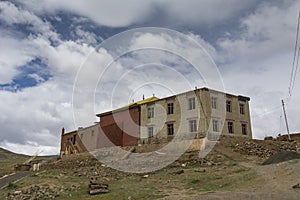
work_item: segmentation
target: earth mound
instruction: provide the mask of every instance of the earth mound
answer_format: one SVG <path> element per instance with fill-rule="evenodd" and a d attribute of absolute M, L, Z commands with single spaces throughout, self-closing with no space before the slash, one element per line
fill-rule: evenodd
<path fill-rule="evenodd" d="M 269 157 L 269 158 L 262 163 L 262 165 L 265 165 L 278 163 L 290 160 L 296 159 L 300 159 L 300 154 L 295 152 L 287 151 L 282 151 L 278 152 Z"/>

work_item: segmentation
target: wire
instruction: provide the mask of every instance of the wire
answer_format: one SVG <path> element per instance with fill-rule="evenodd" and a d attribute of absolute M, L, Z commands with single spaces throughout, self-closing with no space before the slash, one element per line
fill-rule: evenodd
<path fill-rule="evenodd" d="M 299 55 L 300 47 L 298 47 L 299 30 L 300 16 L 300 10 L 299 12 L 297 26 L 296 40 L 295 42 L 294 55 L 293 59 L 292 68 L 290 79 L 289 86 L 289 94 L 290 98 L 292 96 L 292 92 L 294 87 L 296 77 L 298 65 L 299 65 Z M 296 60 L 297 58 L 297 62 Z"/>
<path fill-rule="evenodd" d="M 298 39 L 299 29 L 299 25 L 300 11 L 299 13 L 297 26 L 297 30 L 296 39 L 294 52 L 293 65 L 294 66 L 296 55 L 296 53 L 298 45 Z"/>
<path fill-rule="evenodd" d="M 299 62 L 300 50 L 300 46 L 298 49 L 297 56 L 297 60 L 295 69 L 294 74 L 293 82 L 291 86 L 292 88 L 291 87 L 292 91 L 293 91 L 295 83 L 296 76 L 298 68 Z"/>
<path fill-rule="evenodd" d="M 273 113 L 280 110 L 282 106 L 281 105 L 279 106 L 274 106 L 269 109 L 269 110 L 259 114 L 255 114 L 255 115 L 251 117 L 254 118 L 261 118 L 266 115 Z"/>

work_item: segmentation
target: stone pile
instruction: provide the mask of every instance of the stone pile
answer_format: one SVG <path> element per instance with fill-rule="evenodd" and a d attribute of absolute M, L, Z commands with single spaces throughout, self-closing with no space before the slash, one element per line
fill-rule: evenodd
<path fill-rule="evenodd" d="M 263 141 L 258 141 L 252 140 L 254 141 L 244 141 L 235 143 L 233 150 L 242 154 L 247 155 L 253 155 L 257 156 L 261 158 L 269 158 L 269 157 L 277 152 L 285 151 L 296 152 L 300 152 L 300 144 L 297 142 L 277 141 L 267 141 L 261 142 Z"/>
<path fill-rule="evenodd" d="M 59 196 L 61 195 L 59 194 L 65 193 L 69 191 L 75 190 L 78 188 L 74 185 L 68 188 L 62 186 L 60 187 L 46 184 L 44 185 L 33 185 L 28 187 L 21 190 L 18 190 L 7 194 L 6 199 L 9 200 L 17 200 L 15 199 L 22 200 L 29 200 L 48 199 L 54 199 Z"/>
<path fill-rule="evenodd" d="M 215 165 L 215 164 L 212 159 L 203 158 L 199 158 L 200 165 L 203 166 L 210 166 Z"/>
<path fill-rule="evenodd" d="M 97 164 L 99 164 L 99 161 L 90 155 L 86 156 L 82 155 L 70 155 L 69 157 L 65 157 L 62 159 L 61 159 L 47 163 L 47 164 L 42 166 L 42 170 L 57 169 L 67 169 L 74 170 L 83 167 L 90 166 L 94 166 Z"/>
<path fill-rule="evenodd" d="M 293 189 L 300 189 L 300 183 L 297 184 L 292 186 Z"/>
<path fill-rule="evenodd" d="M 295 142 L 280 142 L 279 145 L 279 149 L 282 150 L 296 152 L 300 152 L 300 145 L 299 143 L 294 141 Z"/>
<path fill-rule="evenodd" d="M 90 195 L 101 194 L 101 193 L 105 193 L 109 192 L 108 188 L 108 184 L 104 183 L 103 183 L 92 177 L 91 177 L 89 185 L 89 189 L 88 191 Z"/>
<path fill-rule="evenodd" d="M 101 163 L 96 159 L 90 155 L 86 156 L 87 155 L 71 155 L 63 158 L 63 159 L 52 162 L 50 162 L 42 166 L 42 170 L 54 170 L 52 169 L 60 170 L 62 175 L 66 176 L 87 177 L 96 176 L 101 174 L 102 177 L 113 179 L 122 173 L 109 167 L 106 167 L 106 165 Z"/>
<path fill-rule="evenodd" d="M 244 142 L 235 144 L 234 151 L 238 152 L 245 155 L 254 155 L 262 158 L 266 158 L 270 157 L 273 153 L 272 151 L 259 144 L 258 144 L 254 142 L 246 141 Z"/>
<path fill-rule="evenodd" d="M 182 169 L 178 169 L 178 170 L 170 172 L 169 174 L 175 175 L 184 173 L 184 170 Z"/>

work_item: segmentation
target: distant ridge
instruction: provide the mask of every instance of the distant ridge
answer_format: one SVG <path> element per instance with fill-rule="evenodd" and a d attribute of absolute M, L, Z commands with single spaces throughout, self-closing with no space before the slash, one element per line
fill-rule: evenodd
<path fill-rule="evenodd" d="M 0 147 L 0 160 L 7 159 L 11 159 L 9 158 L 13 159 L 20 158 L 24 158 L 28 157 L 27 155 L 15 153 L 8 150 Z"/>

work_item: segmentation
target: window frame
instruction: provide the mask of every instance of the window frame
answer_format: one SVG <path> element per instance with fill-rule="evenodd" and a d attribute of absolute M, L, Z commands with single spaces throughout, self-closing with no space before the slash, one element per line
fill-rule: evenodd
<path fill-rule="evenodd" d="M 228 112 L 232 112 L 232 101 L 230 100 L 226 100 L 226 111 Z"/>
<path fill-rule="evenodd" d="M 241 123 L 242 133 L 242 135 L 247 135 L 247 123 Z"/>
<path fill-rule="evenodd" d="M 168 123 L 167 126 L 167 132 L 168 136 L 173 136 L 174 134 L 174 123 Z"/>
<path fill-rule="evenodd" d="M 150 118 L 154 118 L 154 107 L 152 106 L 150 107 L 148 107 L 147 110 L 147 116 L 150 120 Z"/>
<path fill-rule="evenodd" d="M 219 132 L 219 120 L 215 119 L 212 119 L 212 124 L 213 130 L 212 128 L 213 132 Z"/>
<path fill-rule="evenodd" d="M 72 144 L 75 145 L 76 143 L 76 139 L 77 139 L 76 135 L 77 137 L 76 133 L 74 136 L 73 134 L 73 139 Z"/>
<path fill-rule="evenodd" d="M 211 103 L 212 109 L 217 109 L 217 99 L 219 99 L 215 96 L 211 96 Z"/>
<path fill-rule="evenodd" d="M 188 110 L 194 110 L 196 106 L 195 101 L 195 97 L 191 97 L 189 98 L 188 99 Z"/>
<path fill-rule="evenodd" d="M 169 102 L 168 104 L 167 102 L 167 113 L 168 115 L 173 114 L 174 114 L 174 103 L 173 102 Z"/>
<path fill-rule="evenodd" d="M 239 105 L 240 109 L 240 114 L 244 115 L 245 113 L 245 104 L 244 103 L 240 103 Z"/>
<path fill-rule="evenodd" d="M 227 124 L 228 133 L 233 134 L 234 132 L 234 125 L 233 121 L 228 121 Z"/>
<path fill-rule="evenodd" d="M 148 138 L 153 138 L 154 136 L 154 130 L 153 126 L 148 126 L 148 131 L 147 129 L 148 134 Z"/>
<path fill-rule="evenodd" d="M 196 119 L 193 119 L 189 120 L 189 132 L 197 132 L 197 120 Z"/>

